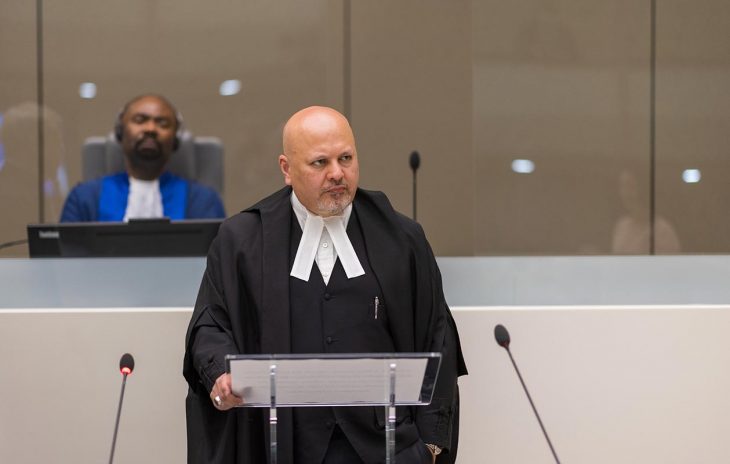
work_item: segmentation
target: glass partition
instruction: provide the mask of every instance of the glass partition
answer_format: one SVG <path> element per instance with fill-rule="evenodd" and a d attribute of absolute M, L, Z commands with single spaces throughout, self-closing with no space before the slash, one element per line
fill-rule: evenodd
<path fill-rule="evenodd" d="M 673 229 L 680 238 L 683 253 L 730 253 L 730 247 L 730 181 L 730 33 L 730 3 L 722 0 L 700 0 L 692 2 L 670 0 L 657 3 L 656 139 L 656 202 L 655 233 L 658 245 L 667 229 Z"/>
<path fill-rule="evenodd" d="M 647 2 L 587 2 L 579 0 L 538 0 L 514 3 L 473 1 L 474 83 L 475 196 L 481 200 L 475 206 L 476 229 L 475 254 L 583 254 L 648 253 L 649 197 L 649 113 L 650 13 Z"/>
<path fill-rule="evenodd" d="M 37 102 L 36 59 L 36 9 L 34 3 L 21 0 L 9 0 L 0 3 L 0 87 L 0 218 L 0 243 L 25 239 L 25 225 L 39 220 L 39 175 L 38 126 L 39 114 Z M 0 257 L 13 256 L 27 256 L 27 247 L 21 245 L 0 250 Z"/>
<path fill-rule="evenodd" d="M 236 213 L 282 185 L 276 159 L 281 149 L 281 128 L 292 109 L 318 103 L 342 108 L 342 50 L 341 15 L 330 1 L 238 2 L 193 2 L 136 0 L 108 3 L 91 0 L 73 0 L 68 2 L 44 2 L 46 103 L 63 117 L 67 152 L 68 179 L 72 185 L 81 180 L 80 148 L 87 137 L 109 135 L 119 111 L 128 100 L 142 93 L 157 93 L 166 96 L 182 115 L 185 128 L 195 136 L 214 136 L 220 138 L 224 147 L 224 199 L 228 213 Z M 46 220 L 58 220 L 58 216 L 48 214 Z"/>
<path fill-rule="evenodd" d="M 437 255 L 730 253 L 730 220 L 725 212 L 730 190 L 726 184 L 730 81 L 730 5 L 723 0 L 667 1 L 530 0 L 514 3 L 491 0 L 377 0 L 366 2 L 331 0 L 265 2 L 141 0 L 114 3 L 80 0 L 59 2 L 7 0 L 0 5 L 0 209 L 0 244 L 24 238 L 27 222 L 57 222 L 66 194 L 82 179 L 81 148 L 87 137 L 109 135 L 119 110 L 131 97 L 148 92 L 163 94 L 176 105 L 192 135 L 219 137 L 224 147 L 224 202 L 230 216 L 284 185 L 275 159 L 281 149 L 281 127 L 289 115 L 306 105 L 323 104 L 342 110 L 352 119 L 361 160 L 361 187 L 386 191 L 397 210 L 413 215 L 413 179 L 407 158 L 416 149 L 422 158 L 417 175 L 417 215 Z M 0 257 L 27 256 L 27 247 L 0 248 Z"/>

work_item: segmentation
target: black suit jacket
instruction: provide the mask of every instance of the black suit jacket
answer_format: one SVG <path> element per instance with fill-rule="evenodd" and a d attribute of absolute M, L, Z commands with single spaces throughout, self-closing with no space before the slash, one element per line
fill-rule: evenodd
<path fill-rule="evenodd" d="M 291 190 L 288 186 L 223 223 L 209 253 L 207 266 L 187 334 L 183 373 L 190 387 L 186 402 L 189 463 L 265 463 L 267 451 L 263 411 L 244 408 L 225 412 L 216 411 L 209 398 L 209 392 L 218 376 L 225 372 L 224 358 L 226 354 L 290 353 L 289 294 L 289 234 L 293 214 L 290 202 Z M 352 204 L 359 216 L 370 263 L 389 305 L 389 327 L 397 352 L 439 351 L 444 355 L 432 405 L 416 408 L 415 421 L 422 439 L 448 449 L 439 462 L 454 462 L 458 427 L 458 406 L 457 375 L 467 374 L 454 323 L 443 296 L 440 273 L 420 225 L 394 211 L 384 194 L 359 189 Z M 290 410 L 282 409 L 279 413 L 279 462 L 292 462 L 292 417 Z"/>

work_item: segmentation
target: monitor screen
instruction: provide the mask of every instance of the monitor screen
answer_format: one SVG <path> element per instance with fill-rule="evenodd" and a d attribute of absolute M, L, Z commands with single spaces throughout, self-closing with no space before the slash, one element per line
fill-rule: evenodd
<path fill-rule="evenodd" d="M 95 222 L 48 224 L 31 224 L 27 226 L 30 258 L 57 257 L 168 257 L 205 256 L 222 220 L 194 220 L 172 221 L 166 218 L 154 219 L 131 220 L 127 222 Z"/>

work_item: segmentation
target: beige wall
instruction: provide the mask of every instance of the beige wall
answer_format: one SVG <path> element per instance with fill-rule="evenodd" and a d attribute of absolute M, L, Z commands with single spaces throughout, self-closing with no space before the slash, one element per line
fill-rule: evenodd
<path fill-rule="evenodd" d="M 730 111 L 727 96 L 730 91 L 730 6 L 722 0 L 656 2 L 656 144 L 655 185 L 651 181 L 651 13 L 649 1 L 532 0 L 514 3 L 483 0 L 372 1 L 194 2 L 136 0 L 122 3 L 75 0 L 43 3 L 45 125 L 45 221 L 56 221 L 67 189 L 80 180 L 80 145 L 87 136 L 107 134 L 121 105 L 133 95 L 150 91 L 164 93 L 178 106 L 193 134 L 220 136 L 225 146 L 225 205 L 231 215 L 282 185 L 276 164 L 282 122 L 299 107 L 319 103 L 349 111 L 362 157 L 362 186 L 386 191 L 400 211 L 411 214 L 411 183 L 407 160 L 412 149 L 420 151 L 419 217 L 438 255 L 648 253 L 651 219 L 650 192 L 656 193 L 656 252 L 730 252 L 730 219 L 726 213 Z M 36 51 L 35 4 L 12 0 L 0 4 L 0 112 L 8 115 L 11 108 L 36 99 Z M 24 224 L 38 219 L 38 142 L 32 116 L 23 129 L 14 131 L 21 148 L 3 133 L 6 163 L 0 172 L 0 243 L 25 237 Z M 235 78 L 244 82 L 240 95 L 221 97 L 216 91 L 221 81 Z M 510 163 L 516 157 L 534 160 L 537 170 L 529 175 L 512 173 Z M 84 81 L 96 82 L 99 92 L 94 100 L 80 100 L 77 87 Z M 701 168 L 703 177 L 699 185 L 681 182 L 683 169 Z M 25 248 L 0 250 L 0 257 L 26 254 Z"/>
<path fill-rule="evenodd" d="M 730 457 L 730 407 L 726 399 L 730 381 L 726 366 L 730 360 L 730 346 L 726 328 L 730 322 L 730 306 L 640 306 L 607 307 L 511 307 L 453 308 L 471 375 L 460 379 L 462 404 L 459 463 L 552 463 L 551 455 L 506 353 L 494 341 L 491 328 L 498 323 L 506 324 L 512 336 L 511 349 L 562 462 L 599 464 L 620 462 L 642 464 L 726 463 Z M 0 352 L 6 353 L 0 392 L 0 461 L 17 464 L 56 463 L 80 464 L 105 462 L 109 452 L 121 380 L 117 365 L 122 352 L 131 352 L 136 358 L 135 372 L 128 379 L 114 462 L 178 464 L 185 461 L 184 379 L 181 374 L 183 335 L 190 316 L 190 309 L 138 309 L 0 311 Z"/>

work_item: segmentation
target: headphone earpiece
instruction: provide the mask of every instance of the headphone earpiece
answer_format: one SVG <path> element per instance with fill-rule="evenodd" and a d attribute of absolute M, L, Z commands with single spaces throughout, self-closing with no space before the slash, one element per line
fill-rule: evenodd
<path fill-rule="evenodd" d="M 175 135 L 173 141 L 173 152 L 178 150 L 184 133 L 183 119 L 181 113 L 175 109 L 176 126 L 176 130 Z"/>
<path fill-rule="evenodd" d="M 114 126 L 114 135 L 117 142 L 121 144 L 122 140 L 123 132 L 123 125 L 122 120 L 124 112 L 123 108 L 118 114 Z"/>

